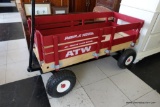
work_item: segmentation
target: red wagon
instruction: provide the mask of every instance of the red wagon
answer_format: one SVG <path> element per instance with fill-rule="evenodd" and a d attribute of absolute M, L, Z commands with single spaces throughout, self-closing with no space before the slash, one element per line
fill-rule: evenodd
<path fill-rule="evenodd" d="M 58 70 L 61 68 L 81 62 L 94 58 L 98 59 L 99 57 L 104 55 L 108 55 L 112 52 L 121 50 L 126 49 L 122 54 L 118 61 L 118 65 L 120 68 L 124 68 L 132 64 L 136 56 L 136 52 L 132 49 L 127 49 L 128 48 L 135 45 L 139 37 L 140 30 L 143 25 L 143 20 L 142 20 L 114 12 L 110 12 L 98 13 L 93 12 L 91 13 L 71 14 L 63 15 L 41 16 L 35 16 L 35 28 L 34 47 L 33 49 L 36 56 L 43 72 L 44 73 L 52 71 L 56 71 L 49 79 L 46 87 L 48 94 L 54 97 L 60 97 L 68 93 L 74 86 L 76 82 L 76 78 L 74 73 L 68 70 Z M 31 19 L 28 20 L 28 25 L 31 31 Z M 123 21 L 127 24 L 117 24 Z"/>

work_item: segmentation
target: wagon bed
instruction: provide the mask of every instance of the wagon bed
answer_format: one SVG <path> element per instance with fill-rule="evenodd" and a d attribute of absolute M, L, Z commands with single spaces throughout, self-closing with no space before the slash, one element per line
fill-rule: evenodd
<path fill-rule="evenodd" d="M 92 12 L 90 13 L 72 14 L 62 15 L 40 16 L 35 17 L 35 29 L 36 27 L 34 42 L 34 52 L 41 66 L 43 73 L 49 72 L 55 70 L 84 61 L 101 56 L 110 54 L 110 52 L 114 52 L 120 50 L 128 48 L 132 45 L 133 46 L 137 41 L 139 37 L 139 33 L 142 26 L 144 22 L 142 20 L 114 12 L 108 12 L 98 13 Z M 31 21 L 29 18 L 28 23 L 29 29 L 31 29 Z"/>

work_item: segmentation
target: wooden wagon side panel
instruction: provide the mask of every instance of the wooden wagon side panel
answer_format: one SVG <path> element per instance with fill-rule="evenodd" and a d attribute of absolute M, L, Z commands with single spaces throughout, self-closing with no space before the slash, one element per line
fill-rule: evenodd
<path fill-rule="evenodd" d="M 60 68 L 66 67 L 72 65 L 85 61 L 89 60 L 94 58 L 93 53 L 95 53 L 95 51 L 90 52 L 85 54 L 83 54 L 76 56 L 72 57 L 61 60 L 60 61 Z M 53 62 L 49 63 L 43 63 L 41 66 L 43 73 L 45 73 L 55 70 L 55 68 L 53 68 L 55 64 L 56 63 Z M 113 46 L 111 52 L 115 52 L 119 50 L 126 49 L 129 47 L 130 47 L 131 41 L 129 42 L 124 43 L 117 45 Z M 108 48 L 104 48 L 100 50 L 100 56 L 106 55 L 105 50 Z M 37 58 L 38 58 L 38 53 L 36 49 L 35 47 L 34 52 L 35 53 Z"/>
<path fill-rule="evenodd" d="M 124 49 L 129 48 L 131 43 L 136 43 L 137 40 L 139 36 L 139 31 L 143 24 L 143 21 L 132 17 L 112 12 L 108 12 L 110 13 L 91 13 L 77 14 L 54 16 L 47 16 L 37 17 L 36 20 L 36 27 L 41 30 L 40 31 L 41 34 L 35 36 L 35 43 L 37 47 L 34 50 L 35 53 L 41 65 L 41 67 L 44 73 L 48 72 L 75 64 L 91 59 L 108 54 L 107 52 L 113 52 Z M 86 25 L 85 20 L 89 20 L 95 18 L 106 18 L 106 19 L 103 23 L 99 23 L 87 24 Z M 119 19 L 130 22 L 128 23 L 130 24 L 123 25 L 119 25 L 117 22 L 118 18 Z M 65 28 L 62 23 L 62 22 L 64 22 Z M 107 19 L 111 17 L 112 20 Z M 40 62 L 43 61 L 43 63 Z"/>

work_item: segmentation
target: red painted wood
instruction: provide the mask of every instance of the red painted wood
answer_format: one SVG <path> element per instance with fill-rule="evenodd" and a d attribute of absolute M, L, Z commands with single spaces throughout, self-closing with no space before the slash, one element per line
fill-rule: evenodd
<path fill-rule="evenodd" d="M 44 62 L 46 63 L 50 63 L 55 61 L 54 56 L 54 54 L 46 54 L 48 55 L 44 55 Z"/>
<path fill-rule="evenodd" d="M 67 44 L 61 45 L 58 47 L 59 51 L 66 49 L 74 48 L 80 46 L 89 44 L 97 42 L 97 39 L 99 38 L 93 38 L 95 39 L 85 40 L 81 41 Z M 54 52 L 54 47 L 49 47 L 51 48 L 46 48 L 44 49 L 45 53 L 49 53 Z"/>
<path fill-rule="evenodd" d="M 58 65 L 60 60 L 67 58 L 72 57 L 83 54 L 93 51 L 96 51 L 96 53 L 99 53 L 99 50 L 103 48 L 107 48 L 110 50 L 112 46 L 131 41 L 135 42 L 138 39 L 139 35 L 140 28 L 141 28 L 144 22 L 142 20 L 125 15 L 113 12 L 105 12 L 103 13 L 89 13 L 73 14 L 63 15 L 41 16 L 37 16 L 36 19 L 36 29 L 38 29 L 40 33 L 35 33 L 35 43 L 38 47 L 38 51 L 40 56 L 41 56 L 41 60 L 45 60 L 45 63 L 55 62 L 57 66 Z M 113 39 L 116 32 L 124 32 L 130 35 L 130 36 L 125 37 L 117 39 Z M 100 22 L 93 23 L 93 20 L 92 21 L 92 23 L 88 22 L 91 19 L 96 19 L 97 18 L 106 18 L 107 20 Z M 129 22 L 131 24 L 123 25 L 118 25 L 117 22 L 118 18 L 119 19 Z M 106 38 L 101 36 L 103 35 L 109 35 L 107 34 L 111 34 L 110 39 L 109 41 L 101 42 Z M 108 17 L 114 17 L 114 22 L 110 21 L 108 21 Z M 91 38 L 93 37 L 97 37 L 95 39 L 87 40 L 83 40 L 86 39 Z M 62 45 L 59 44 L 66 43 L 69 42 L 75 42 Z M 95 43 L 96 41 L 96 44 L 92 45 L 87 45 L 90 43 Z M 49 48 L 43 48 L 47 46 L 53 46 Z M 31 28 L 30 24 L 29 26 L 28 24 L 29 28 Z M 68 49 L 70 48 L 75 48 L 73 49 Z M 82 41 L 77 41 L 77 40 L 81 40 Z M 85 45 L 87 46 L 82 46 Z"/>
<path fill-rule="evenodd" d="M 110 42 L 108 41 L 103 42 L 101 44 L 101 48 L 108 48 Z"/>
<path fill-rule="evenodd" d="M 39 60 L 42 61 L 43 61 L 44 57 L 43 59 L 42 49 L 42 45 L 41 40 L 42 42 L 41 37 L 41 33 L 40 35 L 39 31 L 36 31 L 35 33 L 36 41 L 35 39 L 37 47 L 39 55 Z"/>
<path fill-rule="evenodd" d="M 114 17 L 116 17 L 118 19 L 124 20 L 124 21 L 132 23 L 138 23 L 136 22 L 140 23 L 143 23 L 144 21 L 140 19 L 131 17 L 132 16 L 125 15 L 120 13 L 114 12 Z"/>
<path fill-rule="evenodd" d="M 89 30 L 79 31 L 75 32 L 65 33 L 54 35 L 53 36 L 57 36 L 59 41 L 59 43 L 63 43 L 70 42 L 82 39 L 85 39 L 98 36 L 99 33 L 99 29 L 93 29 Z M 53 45 L 52 40 L 52 36 L 48 36 L 44 36 L 44 40 L 43 44 L 44 42 L 43 46 L 46 46 Z M 89 33 L 89 35 L 87 36 L 84 35 L 86 34 Z M 72 39 L 69 39 L 70 38 Z"/>
<path fill-rule="evenodd" d="M 133 41 L 134 37 L 134 35 L 130 36 L 117 39 L 114 40 L 112 44 L 112 46 L 117 45 L 123 43 L 130 42 L 128 41 Z"/>
<path fill-rule="evenodd" d="M 35 21 L 36 25 L 47 24 L 61 22 L 71 21 L 75 20 L 73 21 L 78 20 L 82 20 L 82 19 L 84 20 L 89 19 L 102 18 L 109 17 L 113 16 L 113 12 L 105 12 L 101 13 L 93 12 L 89 12 L 87 13 L 75 14 L 61 15 L 57 15 L 43 16 L 39 16 L 35 17 Z"/>
<path fill-rule="evenodd" d="M 73 26 L 76 26 L 80 24 L 80 22 L 78 21 L 76 21 L 72 23 L 70 21 L 68 22 L 62 22 L 58 23 L 46 24 L 40 25 L 36 25 L 36 29 L 41 30 L 49 29 L 53 29 L 63 27 L 71 27 L 73 23 Z"/>
<path fill-rule="evenodd" d="M 76 56 L 90 52 L 95 51 L 97 47 L 97 44 L 93 44 L 93 45 L 84 46 L 79 48 L 69 50 L 61 52 L 59 52 L 60 58 L 61 59 L 69 58 L 72 57 Z M 67 53 L 69 52 L 74 53 L 72 54 L 67 57 Z M 86 51 L 85 48 L 90 49 L 89 51 Z M 85 51 L 84 52 L 84 50 L 85 50 Z"/>
<path fill-rule="evenodd" d="M 99 53 L 101 48 L 101 41 L 104 39 L 102 37 L 103 33 L 103 29 L 100 29 L 99 32 L 98 41 L 97 46 L 96 53 Z"/>
<path fill-rule="evenodd" d="M 121 25 L 116 26 L 116 32 L 122 32 L 134 29 L 138 29 L 140 25 L 140 23 L 132 23 L 134 24 Z"/>
<path fill-rule="evenodd" d="M 125 31 L 123 32 L 129 35 L 132 36 L 132 35 L 135 36 L 137 32 L 134 30 L 127 30 L 129 31 Z"/>
<path fill-rule="evenodd" d="M 54 47 L 54 53 L 55 65 L 59 65 L 59 56 L 58 49 L 58 45 L 59 41 L 58 43 L 58 38 L 59 37 L 55 36 L 53 38 L 54 43 L 53 41 Z"/>
<path fill-rule="evenodd" d="M 75 26 L 71 28 L 72 27 L 65 27 L 52 29 L 40 30 L 43 35 L 52 35 L 62 33 L 60 34 L 65 33 L 67 33 L 79 31 L 84 30 L 94 29 L 97 28 L 110 26 L 111 23 L 109 22 L 107 23 L 101 23 L 87 24 L 85 26 L 81 25 L 79 26 Z"/>
<path fill-rule="evenodd" d="M 27 24 L 29 28 L 29 32 L 31 35 L 31 20 L 29 18 L 27 21 Z"/>
<path fill-rule="evenodd" d="M 105 35 L 110 34 L 112 33 L 112 29 L 114 28 L 111 27 L 104 27 L 106 28 L 102 28 L 104 29 L 104 33 Z"/>
<path fill-rule="evenodd" d="M 114 34 L 115 36 L 116 31 L 116 27 L 113 27 L 112 32 L 110 37 L 110 41 L 109 45 L 108 50 L 111 50 L 111 48 L 113 44 Z"/>
<path fill-rule="evenodd" d="M 90 52 L 95 51 L 97 47 L 97 44 L 93 44 L 93 45 L 84 46 L 77 48 L 73 49 L 60 52 L 58 52 L 59 58 L 59 60 L 62 60 L 63 59 L 72 57 L 83 54 Z M 45 63 L 48 63 L 56 61 L 54 60 L 56 59 L 52 56 L 56 56 L 54 54 L 56 53 L 54 53 L 52 54 L 45 55 Z M 89 48 L 89 51 L 85 50 L 86 46 L 88 50 Z M 70 53 L 68 56 L 67 53 Z"/>
<path fill-rule="evenodd" d="M 68 50 L 61 52 L 58 53 L 60 57 L 59 60 L 65 59 L 66 57 L 65 57 L 68 51 L 72 51 L 74 55 L 72 56 L 67 57 L 68 58 L 76 56 L 90 52 L 95 51 L 97 48 L 97 44 L 93 44 L 95 45 L 88 45 L 91 46 L 91 50 L 87 52 L 83 53 L 79 50 L 77 55 L 76 53 L 75 55 L 75 51 L 72 50 L 80 49 L 86 47 L 88 46 L 86 46 L 82 47 L 69 50 Z M 130 36 L 128 37 L 121 38 L 119 39 L 115 39 L 113 42 L 113 46 L 116 45 L 123 43 L 128 42 L 133 40 L 134 36 Z M 55 61 L 54 60 L 53 55 L 54 57 L 54 54 L 50 54 L 45 56 L 46 57 L 46 61 L 45 62 L 47 63 Z M 105 42 L 101 43 L 101 48 L 108 48 L 110 43 L 108 40 L 107 42 Z"/>

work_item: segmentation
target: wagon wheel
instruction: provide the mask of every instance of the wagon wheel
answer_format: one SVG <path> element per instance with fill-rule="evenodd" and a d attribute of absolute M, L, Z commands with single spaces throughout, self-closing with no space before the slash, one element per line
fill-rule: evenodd
<path fill-rule="evenodd" d="M 135 50 L 131 49 L 126 49 L 122 54 L 118 60 L 118 66 L 123 69 L 133 64 L 134 59 L 135 61 L 136 54 Z"/>
<path fill-rule="evenodd" d="M 46 88 L 47 91 L 50 96 L 58 98 L 59 97 L 61 97 L 65 95 L 71 91 L 75 85 L 76 81 L 76 77 L 74 73 L 72 71 L 68 70 L 60 70 L 59 72 L 55 73 L 49 78 L 47 83 Z"/>

